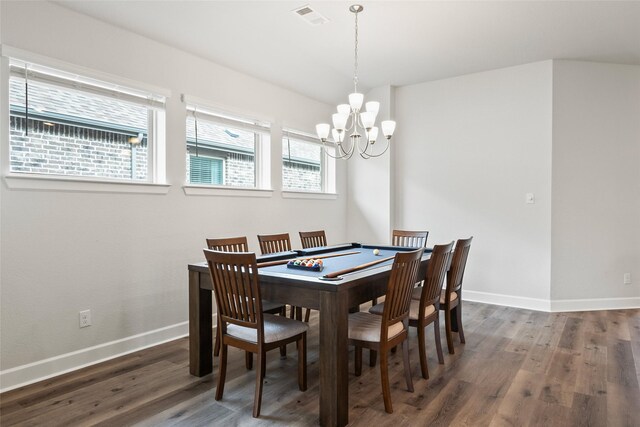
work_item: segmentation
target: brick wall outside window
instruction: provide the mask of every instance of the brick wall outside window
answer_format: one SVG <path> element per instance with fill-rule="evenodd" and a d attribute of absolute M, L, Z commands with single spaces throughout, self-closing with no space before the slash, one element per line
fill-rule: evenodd
<path fill-rule="evenodd" d="M 133 180 L 147 180 L 147 143 L 133 145 L 129 143 L 129 136 L 121 134 L 78 127 L 76 126 L 55 124 L 51 126 L 45 125 L 43 121 L 29 120 L 29 131 L 27 136 L 25 130 L 25 121 L 24 117 L 10 116 L 11 171 L 76 176 L 97 177 L 132 180 L 132 164 L 136 164 L 136 173 Z M 135 152 L 135 162 L 132 163 L 132 150 Z"/>

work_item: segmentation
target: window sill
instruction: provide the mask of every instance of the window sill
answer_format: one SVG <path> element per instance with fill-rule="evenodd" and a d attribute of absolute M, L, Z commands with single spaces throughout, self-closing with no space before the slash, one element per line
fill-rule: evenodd
<path fill-rule="evenodd" d="M 292 191 L 282 191 L 282 198 L 293 199 L 312 199 L 331 200 L 335 200 L 339 197 L 337 193 L 328 193 L 314 192 Z"/>
<path fill-rule="evenodd" d="M 107 193 L 126 193 L 149 194 L 156 194 L 163 195 L 169 193 L 170 185 L 166 184 L 114 181 L 93 180 L 62 177 L 58 176 L 26 175 L 21 175 L 11 174 L 4 177 L 5 182 L 8 188 L 12 190 L 28 190 L 51 191 L 80 192 Z"/>
<path fill-rule="evenodd" d="M 267 198 L 272 196 L 273 190 L 267 189 L 246 188 L 238 187 L 224 187 L 200 185 L 184 185 L 183 188 L 185 194 L 191 196 L 216 196 L 239 197 L 256 197 Z"/>

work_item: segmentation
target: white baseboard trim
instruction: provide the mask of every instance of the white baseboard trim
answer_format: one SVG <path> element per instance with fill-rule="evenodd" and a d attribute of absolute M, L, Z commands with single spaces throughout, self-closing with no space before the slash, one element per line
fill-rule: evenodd
<path fill-rule="evenodd" d="M 528 309 L 538 311 L 550 311 L 550 302 L 549 300 L 515 296 L 477 291 L 467 290 L 463 289 L 463 301 L 470 301 L 505 306 Z"/>
<path fill-rule="evenodd" d="M 607 310 L 626 309 L 635 309 L 640 308 L 640 297 L 629 297 L 625 298 L 613 298 L 591 299 L 577 299 L 555 300 L 551 300 L 551 311 L 556 312 L 587 311 Z"/>
<path fill-rule="evenodd" d="M 176 324 L 132 336 L 38 361 L 31 363 L 0 371 L 0 392 L 4 392 L 98 363 L 183 337 L 188 335 L 188 321 Z"/>
<path fill-rule="evenodd" d="M 463 290 L 463 300 L 498 305 L 521 308 L 539 311 L 554 312 L 591 311 L 605 310 L 628 309 L 640 308 L 640 297 L 616 298 L 586 299 L 549 300 L 515 296 L 477 291 Z"/>

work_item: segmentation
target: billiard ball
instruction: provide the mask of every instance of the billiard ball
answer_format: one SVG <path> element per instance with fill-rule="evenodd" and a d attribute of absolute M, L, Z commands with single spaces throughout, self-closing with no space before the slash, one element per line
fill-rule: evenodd
<path fill-rule="evenodd" d="M 373 252 L 374 255 L 377 256 L 380 254 L 380 250 L 378 249 L 374 249 Z"/>

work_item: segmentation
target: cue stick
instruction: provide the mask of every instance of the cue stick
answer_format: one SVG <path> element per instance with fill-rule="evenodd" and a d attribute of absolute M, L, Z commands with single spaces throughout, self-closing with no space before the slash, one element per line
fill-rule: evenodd
<path fill-rule="evenodd" d="M 354 251 L 350 252 L 336 254 L 314 257 L 298 258 L 283 260 L 272 261 L 260 263 L 257 264 L 258 268 L 271 266 L 285 264 L 292 260 L 313 259 L 324 259 L 328 258 L 337 257 L 362 253 L 359 251 Z"/>
<path fill-rule="evenodd" d="M 373 266 L 380 263 L 385 262 L 394 258 L 394 256 L 390 256 L 382 259 L 370 262 L 357 266 L 331 273 L 325 275 L 323 278 L 335 278 L 339 276 L 351 273 L 360 270 Z"/>

